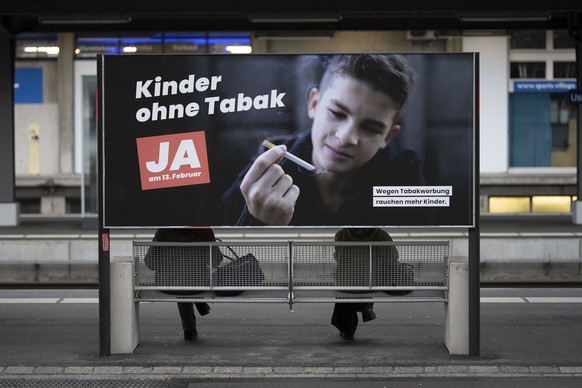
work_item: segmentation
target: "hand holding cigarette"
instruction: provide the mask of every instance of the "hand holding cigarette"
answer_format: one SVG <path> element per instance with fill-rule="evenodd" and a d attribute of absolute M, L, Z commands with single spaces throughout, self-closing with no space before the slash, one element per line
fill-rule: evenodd
<path fill-rule="evenodd" d="M 298 187 L 294 185 L 291 177 L 287 175 L 279 164 L 280 160 L 288 154 L 284 145 L 280 146 L 273 146 L 256 159 L 243 179 L 240 188 L 250 214 L 258 220 L 268 225 L 277 226 L 284 226 L 289 224 L 293 215 L 295 204 L 300 192 Z"/>

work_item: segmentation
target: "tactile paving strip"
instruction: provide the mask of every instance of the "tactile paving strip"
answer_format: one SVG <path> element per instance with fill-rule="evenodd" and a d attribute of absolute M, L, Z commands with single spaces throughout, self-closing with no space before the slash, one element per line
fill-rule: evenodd
<path fill-rule="evenodd" d="M 18 378 L 16 379 L 0 379 L 0 388 L 167 388 L 171 385 L 169 380 L 162 380 L 118 379 L 114 380 L 110 379 L 104 380 L 90 380 L 68 379 L 61 379 L 57 378 L 45 379 Z"/>

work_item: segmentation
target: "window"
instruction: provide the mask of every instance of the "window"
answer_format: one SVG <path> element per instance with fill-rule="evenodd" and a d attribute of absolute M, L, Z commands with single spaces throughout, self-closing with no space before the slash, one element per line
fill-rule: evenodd
<path fill-rule="evenodd" d="M 537 213 L 567 213 L 571 212 L 571 204 L 573 200 L 572 196 L 532 196 L 532 212 Z"/>
<path fill-rule="evenodd" d="M 489 212 L 499 214 L 503 213 L 507 214 L 518 213 L 567 213 L 571 212 L 571 203 L 577 199 L 575 197 L 567 196 L 543 196 L 521 197 L 499 197 L 493 196 L 488 198 L 488 202 Z"/>
<path fill-rule="evenodd" d="M 555 61 L 553 65 L 553 78 L 576 78 L 576 63 L 572 61 Z"/>
<path fill-rule="evenodd" d="M 575 39 L 571 36 L 567 30 L 553 30 L 553 49 L 575 49 Z"/>
<path fill-rule="evenodd" d="M 530 212 L 530 197 L 489 197 L 489 213 L 526 213 Z"/>
<path fill-rule="evenodd" d="M 546 32 L 543 30 L 520 30 L 512 33 L 511 38 L 511 49 L 546 49 Z"/>
<path fill-rule="evenodd" d="M 510 97 L 509 109 L 510 115 L 509 131 L 510 161 L 510 167 L 576 167 L 576 119 L 575 110 L 566 102 L 567 96 L 563 93 L 512 93 Z"/>
<path fill-rule="evenodd" d="M 563 94 L 550 94 L 550 120 L 552 128 L 552 146 L 554 150 L 568 150 L 572 145 L 572 140 L 571 138 L 575 136 L 575 133 L 571 133 L 574 129 L 570 127 L 576 118 L 573 106 L 567 103 L 567 97 Z"/>
<path fill-rule="evenodd" d="M 509 98 L 509 167 L 576 167 L 576 123 L 575 106 L 567 104 L 567 91 L 576 87 L 576 64 L 573 40 L 565 29 L 555 31 L 518 31 L 511 35 L 510 65 L 511 91 Z"/>
<path fill-rule="evenodd" d="M 510 77 L 514 79 L 525 78 L 542 79 L 546 78 L 546 62 L 511 62 L 510 67 Z"/>

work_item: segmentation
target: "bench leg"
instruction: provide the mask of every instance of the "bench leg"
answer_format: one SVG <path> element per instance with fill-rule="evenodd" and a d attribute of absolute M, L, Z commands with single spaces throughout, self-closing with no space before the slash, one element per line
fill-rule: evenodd
<path fill-rule="evenodd" d="M 131 257 L 112 258 L 110 266 L 110 294 L 111 324 L 111 354 L 132 354 L 139 343 L 139 303 L 134 301 L 133 278 L 134 278 L 133 265 L 133 261 Z"/>
<path fill-rule="evenodd" d="M 445 344 L 451 355 L 469 355 L 469 288 L 468 261 L 467 257 L 450 257 L 449 262 L 448 295 L 448 302 L 446 306 L 445 337 Z"/>

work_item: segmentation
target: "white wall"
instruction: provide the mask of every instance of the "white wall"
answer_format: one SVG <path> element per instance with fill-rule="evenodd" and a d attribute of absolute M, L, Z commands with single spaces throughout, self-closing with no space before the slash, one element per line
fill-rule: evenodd
<path fill-rule="evenodd" d="M 463 52 L 478 52 L 480 56 L 480 167 L 480 173 L 501 172 L 508 172 L 508 120 L 508 116 L 509 44 L 509 36 L 495 36 L 493 37 L 463 37 Z"/>

